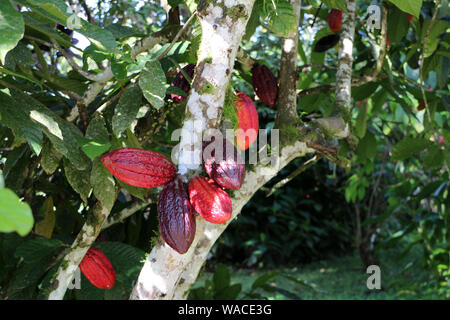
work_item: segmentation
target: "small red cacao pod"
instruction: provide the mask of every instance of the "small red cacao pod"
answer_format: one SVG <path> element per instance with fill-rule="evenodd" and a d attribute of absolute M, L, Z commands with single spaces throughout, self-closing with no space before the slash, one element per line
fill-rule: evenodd
<path fill-rule="evenodd" d="M 339 34 L 332 34 L 323 37 L 317 41 L 314 47 L 314 52 L 324 52 L 332 48 L 338 43 L 340 38 Z"/>
<path fill-rule="evenodd" d="M 255 106 L 251 98 L 243 93 L 239 92 L 235 101 L 235 105 L 237 109 L 238 124 L 237 128 L 236 137 L 236 141 L 237 145 L 240 149 L 245 150 L 249 148 L 256 140 L 258 133 L 259 123 L 258 114 Z"/>
<path fill-rule="evenodd" d="M 271 70 L 265 65 L 256 64 L 252 69 L 252 83 L 255 93 L 261 101 L 270 106 L 274 106 L 276 102 L 278 94 L 278 88 L 276 79 Z"/>
<path fill-rule="evenodd" d="M 189 193 L 190 201 L 195 210 L 207 221 L 211 223 L 220 224 L 230 220 L 232 213 L 232 204 L 229 196 L 220 186 L 216 184 L 214 180 L 205 177 L 197 176 L 190 180 L 189 185 Z"/>
<path fill-rule="evenodd" d="M 185 183 L 178 177 L 165 185 L 159 195 L 158 204 L 158 216 L 160 231 L 161 234 L 166 243 L 173 249 L 179 253 L 182 254 L 186 253 L 194 240 L 196 228 L 195 212 L 189 200 L 188 189 Z"/>
<path fill-rule="evenodd" d="M 214 138 L 209 142 L 204 142 L 203 147 L 203 165 L 208 175 L 220 186 L 224 188 L 236 190 L 240 189 L 243 180 L 245 176 L 245 164 L 234 145 L 226 139 L 221 140 L 216 142 Z"/>
<path fill-rule="evenodd" d="M 80 270 L 89 281 L 93 285 L 98 288 L 103 289 L 110 289 L 114 286 L 116 278 L 116 272 L 110 261 L 107 257 L 101 250 L 97 248 L 91 247 L 87 252 L 79 266 Z"/>
<path fill-rule="evenodd" d="M 176 167 L 169 158 L 155 151 L 133 148 L 119 148 L 105 155 L 101 158 L 102 163 L 110 172 L 113 175 L 123 182 L 136 187 L 151 188 L 157 187 L 165 184 L 173 179 L 176 175 Z"/>
<path fill-rule="evenodd" d="M 172 86 L 177 87 L 184 91 L 188 94 L 191 87 L 189 82 L 184 76 L 182 72 L 179 72 L 171 84 Z M 185 73 L 192 79 L 194 75 L 195 68 L 195 64 L 189 64 L 182 68 Z M 186 96 L 179 95 L 175 94 L 171 94 L 170 96 L 174 103 L 178 104 L 183 102 L 186 98 Z"/>
<path fill-rule="evenodd" d="M 337 9 L 332 9 L 328 15 L 328 25 L 332 32 L 336 33 L 340 31 L 342 24 L 342 11 Z"/>
<path fill-rule="evenodd" d="M 408 22 L 409 22 L 413 19 L 413 15 L 411 14 L 409 14 L 408 17 Z"/>

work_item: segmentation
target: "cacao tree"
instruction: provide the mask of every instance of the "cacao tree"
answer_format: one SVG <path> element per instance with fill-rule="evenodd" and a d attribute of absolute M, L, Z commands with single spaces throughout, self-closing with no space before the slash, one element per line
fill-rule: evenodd
<path fill-rule="evenodd" d="M 428 150 L 430 166 L 448 177 L 449 147 L 435 138 L 442 136 L 448 141 L 448 21 L 442 1 L 381 1 L 374 13 L 365 1 L 237 0 L 229 1 L 173 0 L 157 2 L 98 0 L 95 8 L 83 0 L 10 0 L 0 2 L 0 109 L 2 172 L 0 187 L 0 222 L 2 258 L 1 296 L 8 298 L 38 297 L 48 299 L 64 299 L 70 291 L 79 266 L 84 277 L 99 290 L 106 290 L 105 298 L 126 295 L 131 299 L 186 299 L 213 245 L 253 195 L 292 161 L 312 154 L 314 158 L 293 172 L 289 180 L 322 158 L 348 171 L 357 160 L 363 165 L 378 153 L 375 135 L 390 134 L 399 112 L 415 125 L 415 132 L 405 132 L 384 154 L 399 162 Z M 101 232 L 132 219 L 142 228 L 142 216 L 151 216 L 157 235 L 146 236 L 146 253 L 126 243 L 101 241 Z M 255 36 L 276 46 L 276 60 L 271 64 L 254 55 Z M 366 198 L 362 173 L 351 180 L 345 196 L 349 202 Z M 363 255 L 371 257 L 368 243 L 377 228 L 367 228 L 367 234 L 357 237 Z M 377 214 L 372 201 L 382 201 L 375 181 L 368 212 Z M 263 111 L 271 112 L 274 118 L 270 126 L 259 119 Z M 116 265 L 129 264 L 132 271 L 124 276 Z M 129 238 L 135 233 L 133 223 L 127 223 Z M 212 132 L 221 139 L 205 140 Z M 225 149 L 210 148 L 217 142 Z M 383 108 L 387 117 L 376 116 Z M 205 158 L 203 150 L 214 151 Z M 29 273 L 38 262 L 38 270 Z"/>

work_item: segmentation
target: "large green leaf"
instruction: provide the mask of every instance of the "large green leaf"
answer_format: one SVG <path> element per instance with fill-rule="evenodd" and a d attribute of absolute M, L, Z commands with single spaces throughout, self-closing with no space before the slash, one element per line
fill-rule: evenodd
<path fill-rule="evenodd" d="M 11 232 L 16 231 L 19 235 L 24 236 L 28 234 L 31 230 L 33 226 L 34 220 L 30 206 L 26 203 L 20 201 L 18 196 L 11 190 L 7 188 L 2 188 L 4 189 L 0 189 L 0 232 Z"/>
<path fill-rule="evenodd" d="M 224 265 L 219 263 L 216 267 L 215 272 L 213 278 L 214 285 L 214 289 L 217 293 L 230 285 L 230 280 L 231 278 L 229 269 Z"/>
<path fill-rule="evenodd" d="M 143 92 L 144 96 L 156 109 L 160 109 L 164 104 L 164 99 L 167 87 L 168 87 L 166 78 L 163 70 L 159 62 L 155 60 L 152 60 L 147 62 L 144 69 L 142 70 L 139 81 L 139 85 Z"/>
<path fill-rule="evenodd" d="M 45 139 L 43 145 L 41 153 L 41 165 L 44 170 L 47 174 L 52 174 L 57 168 L 63 156 L 56 150 L 48 139 Z"/>
<path fill-rule="evenodd" d="M 430 30 L 427 40 L 425 50 L 425 57 L 429 57 L 433 54 L 441 40 L 440 39 L 440 35 L 448 29 L 450 25 L 448 22 L 441 20 L 435 20 Z M 423 42 L 432 19 L 425 19 L 422 28 L 421 37 L 421 41 Z"/>
<path fill-rule="evenodd" d="M 276 8 L 271 7 L 271 11 L 269 13 L 269 27 L 272 32 L 279 36 L 286 37 L 291 31 L 295 31 L 296 21 L 296 17 L 293 11 L 292 5 L 288 2 L 278 2 Z"/>
<path fill-rule="evenodd" d="M 86 203 L 91 191 L 90 178 L 90 170 L 88 169 L 82 170 L 78 170 L 66 157 L 63 160 L 64 169 L 67 180 L 72 187 L 76 192 L 80 194 L 81 199 Z"/>
<path fill-rule="evenodd" d="M 370 131 L 366 131 L 364 138 L 360 140 L 356 152 L 358 156 L 361 160 L 369 159 L 369 160 L 374 158 L 377 153 L 377 142 L 375 137 Z"/>
<path fill-rule="evenodd" d="M 12 130 L 17 138 L 21 138 L 26 139 L 32 149 L 37 156 L 40 153 L 42 145 L 43 135 L 41 126 L 32 120 L 30 117 L 28 106 L 21 106 L 10 96 L 0 91 L 0 108 L 1 122 Z"/>
<path fill-rule="evenodd" d="M 417 155 L 431 144 L 431 142 L 423 138 L 417 138 L 407 137 L 402 140 L 396 144 L 393 150 L 392 159 L 395 160 L 404 160 L 414 155 Z"/>
<path fill-rule="evenodd" d="M 387 27 L 387 32 L 390 43 L 393 44 L 398 42 L 402 40 L 406 35 L 408 31 L 409 26 L 408 19 L 408 15 L 402 11 L 394 7 L 389 10 L 388 14 Z"/>
<path fill-rule="evenodd" d="M 99 158 L 97 158 L 93 161 L 93 165 L 90 177 L 90 182 L 93 188 L 94 195 L 102 204 L 105 207 L 110 211 L 114 204 L 116 198 L 115 185 L 115 181 L 112 175 L 105 166 L 104 167 Z"/>
<path fill-rule="evenodd" d="M 22 16 L 13 6 L 10 1 L 2 0 L 4 1 L 0 1 L 0 62 L 4 65 L 6 54 L 12 49 L 13 49 L 22 38 L 24 34 L 24 21 Z"/>
<path fill-rule="evenodd" d="M 142 92 L 138 86 L 131 86 L 123 93 L 115 109 L 115 113 L 112 119 L 112 128 L 115 135 L 118 136 L 129 127 L 134 120 L 135 120 L 142 102 Z"/>
<path fill-rule="evenodd" d="M 418 18 L 420 14 L 420 12 L 422 5 L 422 0 L 388 0 L 396 6 L 401 10 L 407 13 L 409 13 L 417 17 Z"/>
<path fill-rule="evenodd" d="M 112 52 L 116 46 L 116 42 L 114 37 L 111 32 L 95 25 L 89 23 L 77 15 L 77 12 L 68 14 L 70 12 L 69 8 L 63 0 L 16 0 L 20 3 L 30 8 L 35 12 L 48 19 L 67 27 L 69 23 L 77 22 L 75 25 L 79 22 L 81 26 L 75 30 L 85 36 L 95 45 L 100 49 L 105 51 Z"/>
<path fill-rule="evenodd" d="M 26 122 L 27 117 L 41 126 L 44 134 L 49 138 L 56 150 L 69 159 L 78 169 L 82 170 L 87 169 L 90 163 L 88 158 L 79 149 L 76 137 L 82 137 L 81 131 L 73 124 L 63 119 L 52 112 L 38 101 L 22 92 L 18 90 L 10 90 L 12 98 L 15 100 L 13 107 L 13 114 L 18 116 Z"/>

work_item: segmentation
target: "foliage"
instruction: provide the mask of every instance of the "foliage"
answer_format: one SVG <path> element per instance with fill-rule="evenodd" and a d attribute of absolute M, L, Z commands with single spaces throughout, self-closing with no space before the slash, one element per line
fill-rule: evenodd
<path fill-rule="evenodd" d="M 64 0 L 12 0 L 0 2 L 0 226 L 0 297 L 7 299 L 44 299 L 63 257 L 85 223 L 96 219 L 92 214 L 94 206 L 101 205 L 114 217 L 142 200 L 157 199 L 158 191 L 132 187 L 113 178 L 98 159 L 103 153 L 123 147 L 151 149 L 169 156 L 176 143 L 170 139 L 173 131 L 181 127 L 187 103 L 174 104 L 169 95 L 178 91 L 169 85 L 183 65 L 197 63 L 197 53 L 201 39 L 201 27 L 197 20 L 186 28 L 178 40 L 173 39 L 182 26 L 159 3 L 129 0 L 97 0 L 97 7 L 73 8 Z M 368 236 L 376 234 L 375 248 L 396 246 L 401 241 L 407 241 L 406 252 L 420 246 L 423 250 L 423 266 L 431 269 L 442 288 L 448 286 L 450 250 L 448 196 L 450 152 L 448 77 L 449 63 L 448 19 L 443 6 L 435 9 L 435 1 L 383 1 L 388 12 L 387 35 L 390 41 L 386 54 L 379 67 L 381 30 L 369 31 L 366 24 L 368 1 L 358 1 L 355 37 L 351 110 L 345 112 L 357 143 L 340 139 L 338 156 L 354 164 L 348 172 L 323 160 L 267 199 L 261 191 L 246 205 L 240 218 L 232 224 L 213 251 L 216 260 L 247 266 L 272 266 L 305 262 L 325 258 L 332 252 L 340 255 L 350 250 L 358 229 Z M 316 118 L 332 116 L 337 63 L 337 46 L 320 54 L 311 50 L 318 40 L 331 33 L 327 26 L 327 13 L 331 8 L 346 9 L 344 0 L 303 1 L 299 39 L 298 108 L 302 123 L 313 129 Z M 117 287 L 105 292 L 92 287 L 82 276 L 81 290 L 68 290 L 65 299 L 127 299 L 144 259 L 144 253 L 151 250 L 158 232 L 156 205 L 152 204 L 100 233 L 107 242 L 96 242 L 117 269 Z M 282 37 L 294 31 L 295 15 L 289 0 L 256 0 L 241 46 L 253 62 L 265 64 L 277 75 L 280 65 Z M 297 294 L 269 285 L 275 274 L 262 275 L 248 292 L 230 281 L 229 269 L 218 264 L 215 276 L 201 289 L 192 290 L 192 297 L 217 298 L 262 297 L 260 290 L 279 293 L 288 298 L 300 298 Z M 231 83 L 234 90 L 245 93 L 255 100 L 251 84 L 251 69 L 240 59 L 236 64 Z M 256 101 L 261 127 L 270 132 L 275 126 L 276 110 Z M 197 1 L 175 1 L 179 7 L 183 22 L 196 11 Z M 296 159 L 265 187 L 270 188 L 304 163 L 305 159 Z M 360 211 L 361 224 L 356 223 L 355 209 Z M 148 39 L 157 39 L 154 46 L 147 43 Z"/>

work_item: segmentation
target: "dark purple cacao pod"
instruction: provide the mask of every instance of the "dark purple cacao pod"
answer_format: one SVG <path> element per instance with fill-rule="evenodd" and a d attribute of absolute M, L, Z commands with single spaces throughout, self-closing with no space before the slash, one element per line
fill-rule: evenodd
<path fill-rule="evenodd" d="M 261 101 L 270 106 L 274 106 L 276 102 L 278 94 L 278 89 L 277 82 L 271 70 L 265 65 L 256 64 L 252 69 L 252 83 L 255 93 Z"/>
<path fill-rule="evenodd" d="M 243 180 L 245 176 L 245 165 L 237 150 L 232 143 L 225 139 L 216 142 L 214 138 L 212 141 L 203 142 L 203 165 L 208 175 L 219 185 L 224 188 L 236 190 L 240 189 Z"/>
<path fill-rule="evenodd" d="M 179 72 L 171 84 L 173 87 L 177 87 L 186 92 L 186 95 L 189 93 L 191 87 L 189 82 L 188 81 L 184 76 L 182 72 Z M 183 71 L 192 79 L 194 75 L 195 68 L 195 64 L 189 64 L 184 67 L 183 66 Z M 185 96 L 175 94 L 170 94 L 171 99 L 176 103 L 178 104 L 183 102 L 186 98 L 186 96 Z"/>
<path fill-rule="evenodd" d="M 314 47 L 314 52 L 324 52 L 332 48 L 338 43 L 340 38 L 339 34 L 333 34 L 323 37 L 317 41 Z"/>
<path fill-rule="evenodd" d="M 186 253 L 194 240 L 196 228 L 195 212 L 189 200 L 188 189 L 185 183 L 178 177 L 172 181 L 165 185 L 159 195 L 158 206 L 158 216 L 160 231 L 163 238 L 170 247 L 179 253 L 182 254 Z"/>

